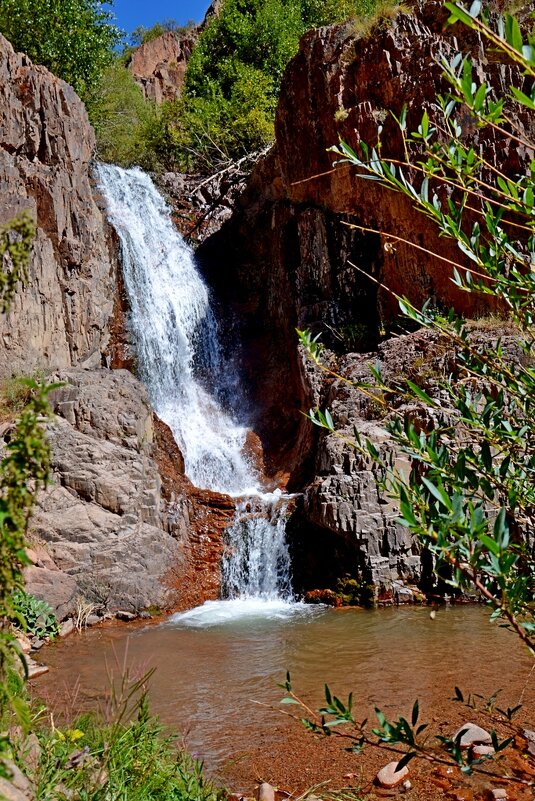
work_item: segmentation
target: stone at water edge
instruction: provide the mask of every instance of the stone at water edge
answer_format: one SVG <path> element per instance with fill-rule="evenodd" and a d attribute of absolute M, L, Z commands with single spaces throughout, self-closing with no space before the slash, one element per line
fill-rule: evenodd
<path fill-rule="evenodd" d="M 376 780 L 379 785 L 389 789 L 397 786 L 403 782 L 408 777 L 409 771 L 406 765 L 399 770 L 397 768 L 399 763 L 396 761 L 392 761 L 385 766 L 377 773 Z"/>
<path fill-rule="evenodd" d="M 59 634 L 58 636 L 61 638 L 65 638 L 69 636 L 75 629 L 75 625 L 73 619 L 69 618 L 61 624 Z"/>
<path fill-rule="evenodd" d="M 469 748 L 475 745 L 488 745 L 492 744 L 492 739 L 490 734 L 485 730 L 476 724 L 469 722 L 460 727 L 453 736 L 452 738 L 455 742 L 460 738 L 459 744 L 461 748 Z"/>
<path fill-rule="evenodd" d="M 35 661 L 28 657 L 27 656 L 28 678 L 33 679 L 45 673 L 49 672 L 49 667 L 35 662 Z"/>
<path fill-rule="evenodd" d="M 136 619 L 137 615 L 133 613 L 123 610 L 119 610 L 115 612 L 116 619 L 126 622 L 130 622 Z"/>

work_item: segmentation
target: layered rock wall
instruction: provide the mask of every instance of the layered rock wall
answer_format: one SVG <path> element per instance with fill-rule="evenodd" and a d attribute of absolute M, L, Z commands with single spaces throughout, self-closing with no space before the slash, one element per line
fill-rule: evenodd
<path fill-rule="evenodd" d="M 104 218 L 93 198 L 89 166 L 94 146 L 94 137 L 84 106 L 69 85 L 51 75 L 45 68 L 33 65 L 24 55 L 15 53 L 9 43 L 0 34 L 0 224 L 7 222 L 20 212 L 28 210 L 38 225 L 30 266 L 28 287 L 16 294 L 10 313 L 0 320 L 0 376 L 31 373 L 35 369 L 80 366 L 97 367 L 103 363 L 109 339 L 108 325 L 113 308 L 115 280 Z"/>

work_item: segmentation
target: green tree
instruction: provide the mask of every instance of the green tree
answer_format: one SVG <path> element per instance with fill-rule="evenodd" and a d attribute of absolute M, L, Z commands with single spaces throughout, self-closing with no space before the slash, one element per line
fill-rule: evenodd
<path fill-rule="evenodd" d="M 282 76 L 289 61 L 297 52 L 300 38 L 310 28 L 373 13 L 377 5 L 375 0 L 238 0 L 224 0 L 219 14 L 212 19 L 200 35 L 188 64 L 183 98 L 164 107 L 161 149 L 169 162 L 183 169 L 213 170 L 221 163 L 262 149 L 273 140 L 275 113 Z"/>
<path fill-rule="evenodd" d="M 385 396 L 408 392 L 436 421 L 432 428 L 397 415 L 389 426 L 391 438 L 412 466 L 408 476 L 395 468 L 373 443 L 358 441 L 355 445 L 369 453 L 384 471 L 386 489 L 399 501 L 400 521 L 436 556 L 437 566 L 448 565 L 452 586 L 478 590 L 491 607 L 493 617 L 512 629 L 535 655 L 535 384 L 533 323 L 535 314 L 535 163 L 527 156 L 518 175 L 506 176 L 487 155 L 484 136 L 477 150 L 467 129 L 491 130 L 503 141 L 530 155 L 535 149 L 527 130 L 512 122 L 518 109 L 528 115 L 535 110 L 535 32 L 523 32 L 517 19 L 509 14 L 494 19 L 475 1 L 470 10 L 447 2 L 451 22 L 463 22 L 482 36 L 493 56 L 518 65 L 518 82 L 505 93 L 480 78 L 470 57 L 459 54 L 441 63 L 451 90 L 438 98 L 432 112 L 425 111 L 415 132 L 408 134 L 406 108 L 398 119 L 405 157 L 402 162 L 388 158 L 380 140 L 374 148 L 361 144 L 359 154 L 343 142 L 332 150 L 344 161 L 357 167 L 364 178 L 375 180 L 392 190 L 406 194 L 418 210 L 434 221 L 442 235 L 454 240 L 468 261 L 464 265 L 441 257 L 452 267 L 452 278 L 461 290 L 497 299 L 516 329 L 522 358 L 513 361 L 499 339 L 485 349 L 475 343 L 465 322 L 452 312 L 445 316 L 426 308 L 418 309 L 405 298 L 398 298 L 404 315 L 420 325 L 438 332 L 454 349 L 459 367 L 458 381 L 445 380 L 442 387 L 449 399 L 446 406 L 410 380 L 402 387 L 384 381 L 377 368 L 369 387 Z M 334 432 L 335 424 L 329 414 L 316 411 L 311 413 L 315 423 Z M 315 341 L 305 332 L 301 338 L 313 358 L 322 359 Z M 396 241 L 385 232 L 380 232 L 387 243 Z M 473 123 L 465 126 L 467 110 Z"/>
<path fill-rule="evenodd" d="M 98 82 L 102 74 L 114 57 L 114 49 L 122 40 L 122 34 L 112 21 L 114 15 L 102 7 L 109 4 L 106 0 L 1 0 L 0 5 L 0 32 L 9 39 L 15 49 L 24 52 L 35 62 L 44 66 L 73 86 L 83 100 Z"/>
<path fill-rule="evenodd" d="M 100 160 L 128 167 L 135 165 L 148 169 L 155 169 L 158 165 L 158 157 L 151 143 L 154 130 L 158 124 L 159 112 L 154 102 L 144 99 L 142 91 L 121 59 L 117 59 L 114 63 L 106 69 L 95 91 L 91 93 L 87 103 L 88 112 L 97 137 L 97 156 Z"/>

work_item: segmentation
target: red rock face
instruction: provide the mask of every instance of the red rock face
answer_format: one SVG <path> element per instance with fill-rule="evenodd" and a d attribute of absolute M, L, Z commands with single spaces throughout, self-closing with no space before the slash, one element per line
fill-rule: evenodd
<path fill-rule="evenodd" d="M 415 211 L 407 198 L 359 178 L 354 167 L 334 165 L 328 149 L 342 138 L 355 148 L 360 141 L 375 145 L 379 123 L 383 126 L 383 153 L 395 159 L 402 156 L 402 142 L 391 113 L 399 116 L 403 104 L 407 104 L 409 129 L 416 129 L 424 109 L 429 109 L 437 94 L 446 90 L 437 58 L 468 49 L 476 61 L 479 74 L 491 72 L 494 83 L 505 88 L 512 82 L 512 66 L 498 63 L 483 64 L 481 42 L 475 34 L 462 27 L 444 28 L 446 17 L 441 2 L 422 2 L 413 15 L 402 14 L 374 30 L 368 39 L 356 39 L 350 24 L 308 32 L 284 76 L 276 120 L 276 146 L 254 171 L 232 221 L 198 251 L 219 294 L 238 313 L 246 346 L 245 377 L 261 413 L 256 427 L 274 471 L 284 463 L 297 481 L 315 440 L 304 431 L 300 410 L 307 409 L 314 394 L 297 354 L 296 327 L 321 332 L 323 342 L 338 352 L 371 350 L 376 345 L 380 322 L 387 323 L 399 314 L 397 302 L 366 277 L 369 273 L 400 295 L 407 295 L 416 305 L 430 299 L 440 306 L 453 306 L 470 317 L 489 310 L 488 299 L 459 292 L 451 281 L 451 268 L 432 253 L 463 263 L 463 257 L 456 245 L 438 237 L 434 224 Z M 488 156 L 507 174 L 514 174 L 528 154 L 492 132 L 476 132 L 465 120 L 466 136 L 477 145 L 484 142 Z M 419 245 L 424 252 L 402 242 L 385 251 L 379 235 L 348 227 L 347 223 L 387 232 Z M 518 123 L 533 126 L 528 118 Z"/>
<path fill-rule="evenodd" d="M 146 98 L 154 100 L 158 103 L 168 100 L 172 100 L 179 96 L 183 86 L 187 63 L 195 41 L 196 35 L 181 36 L 173 31 L 168 31 L 161 36 L 140 46 L 133 54 L 130 66 L 134 78 L 142 89 Z"/>
<path fill-rule="evenodd" d="M 235 511 L 235 501 L 228 496 L 194 487 L 184 473 L 184 460 L 169 427 L 159 419 L 155 417 L 155 457 L 162 480 L 162 493 L 166 503 L 170 531 L 179 543 L 182 557 L 179 570 L 171 569 L 167 576 L 167 585 L 174 590 L 174 608 L 179 610 L 193 607 L 207 600 L 214 600 L 219 597 L 221 585 L 221 559 L 223 548 L 223 531 L 231 524 Z"/>

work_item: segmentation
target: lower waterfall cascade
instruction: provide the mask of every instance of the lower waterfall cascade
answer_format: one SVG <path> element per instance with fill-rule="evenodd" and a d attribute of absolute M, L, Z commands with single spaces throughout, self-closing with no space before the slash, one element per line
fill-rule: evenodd
<path fill-rule="evenodd" d="M 196 487 L 226 494 L 238 499 L 234 521 L 227 531 L 227 542 L 222 567 L 222 594 L 225 599 L 247 601 L 253 610 L 261 603 L 272 605 L 288 604 L 292 598 L 288 548 L 285 537 L 285 521 L 288 499 L 279 489 L 270 494 L 262 491 L 260 475 L 244 452 L 248 430 L 246 408 L 236 371 L 223 357 L 216 318 L 212 309 L 209 292 L 196 266 L 193 253 L 173 225 L 170 210 L 149 176 L 138 168 L 126 169 L 101 163 L 97 168 L 98 185 L 106 200 L 108 216 L 119 237 L 123 277 L 129 305 L 129 330 L 135 349 L 138 374 L 147 387 L 153 409 L 170 428 L 183 454 L 186 474 Z"/>

